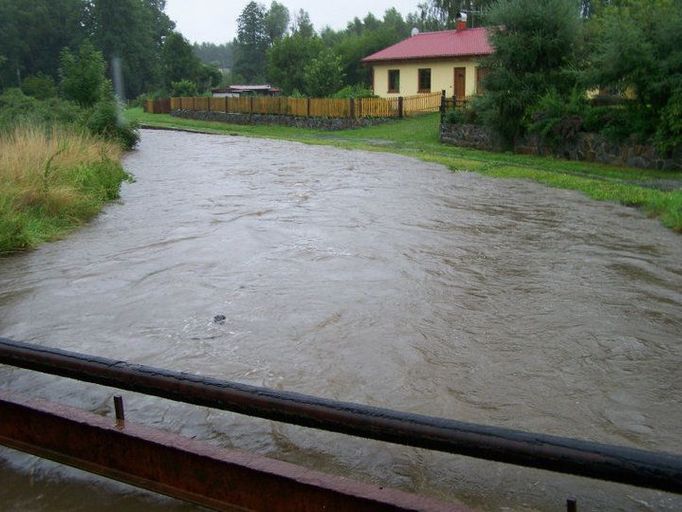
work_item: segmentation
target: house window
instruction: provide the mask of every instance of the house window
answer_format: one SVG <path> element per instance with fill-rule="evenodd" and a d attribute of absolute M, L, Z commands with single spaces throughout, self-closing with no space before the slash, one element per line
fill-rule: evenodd
<path fill-rule="evenodd" d="M 388 70 L 388 93 L 400 93 L 400 70 Z"/>
<path fill-rule="evenodd" d="M 476 94 L 482 94 L 485 92 L 485 88 L 483 82 L 487 75 L 489 70 L 487 68 L 477 67 L 476 70 Z"/>
<path fill-rule="evenodd" d="M 426 93 L 431 92 L 431 71 L 430 67 L 425 69 L 418 69 L 418 93 Z"/>

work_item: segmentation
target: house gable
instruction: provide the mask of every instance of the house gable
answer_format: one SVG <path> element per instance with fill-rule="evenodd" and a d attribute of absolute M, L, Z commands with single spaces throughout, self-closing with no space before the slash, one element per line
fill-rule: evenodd
<path fill-rule="evenodd" d="M 483 28 L 442 31 L 418 34 L 413 36 L 363 59 L 363 63 L 372 66 L 373 87 L 374 93 L 382 97 L 408 96 L 428 92 L 438 92 L 444 90 L 448 96 L 470 96 L 478 92 L 480 73 L 478 69 L 480 59 L 492 53 L 494 48 L 489 44 L 487 29 Z M 394 88 L 396 82 L 400 84 L 399 89 Z"/>

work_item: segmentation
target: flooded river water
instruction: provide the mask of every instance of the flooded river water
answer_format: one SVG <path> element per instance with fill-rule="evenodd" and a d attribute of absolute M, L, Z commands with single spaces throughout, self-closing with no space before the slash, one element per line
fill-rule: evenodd
<path fill-rule="evenodd" d="M 90 224 L 64 240 L 28 253 L 0 260 L 0 336 L 230 380 L 424 414 L 656 450 L 682 453 L 682 238 L 631 208 L 588 200 L 579 194 L 520 181 L 496 180 L 388 154 L 356 152 L 286 142 L 144 130 L 140 148 L 125 159 L 137 182 L 124 185 L 121 199 Z M 480 510 L 561 510 L 568 495 L 578 496 L 580 510 L 682 510 L 682 497 L 358 439 L 126 394 L 126 418 L 206 440 L 217 445 L 244 449 L 330 472 L 445 499 L 458 499 Z M 4 511 L 155 511 L 196 510 L 192 507 L 5 449 L 0 449 L 0 502 Z M 111 416 L 113 390 L 0 366 L 0 389 L 20 391 Z M 214 315 L 226 315 L 224 324 L 213 323 Z"/>

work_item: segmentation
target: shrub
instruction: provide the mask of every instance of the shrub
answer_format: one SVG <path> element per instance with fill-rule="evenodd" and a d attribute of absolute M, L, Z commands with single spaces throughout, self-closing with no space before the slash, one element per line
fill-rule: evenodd
<path fill-rule="evenodd" d="M 583 127 L 583 121 L 589 107 L 584 94 L 575 87 L 568 97 L 560 94 L 553 88 L 542 96 L 536 105 L 531 109 L 530 122 L 528 132 L 540 134 L 545 142 L 554 145 L 564 140 L 574 140 Z"/>
<path fill-rule="evenodd" d="M 87 41 L 81 45 L 78 55 L 74 55 L 68 48 L 63 49 L 60 58 L 60 67 L 59 71 L 61 79 L 60 85 L 63 96 L 68 100 L 72 100 L 84 107 L 90 107 L 99 101 L 103 83 L 106 79 L 104 74 L 105 70 L 104 58 L 101 52 L 95 49 L 91 42 Z"/>
<path fill-rule="evenodd" d="M 585 74 L 585 81 L 591 86 L 601 86 L 628 94 L 632 99 L 626 108 L 617 110 L 615 121 L 609 123 L 604 129 L 612 136 L 625 139 L 630 136 L 646 142 L 653 141 L 660 150 L 667 151 L 680 146 L 680 115 L 682 99 L 682 2 L 665 0 L 630 1 L 607 2 L 590 23 L 594 33 L 594 49 L 590 57 L 590 65 Z"/>
<path fill-rule="evenodd" d="M 52 98 L 42 101 L 26 95 L 19 89 L 6 89 L 0 97 L 0 129 L 5 131 L 11 129 L 18 124 L 25 124 L 48 125 L 55 123 L 62 124 L 76 124 L 80 122 L 83 116 L 82 110 L 74 103 L 57 98 Z"/>
<path fill-rule="evenodd" d="M 312 97 L 327 97 L 339 90 L 343 83 L 344 75 L 340 57 L 336 55 L 333 51 L 328 49 L 322 51 L 317 57 L 312 59 L 304 68 L 304 80 L 307 93 Z"/>
<path fill-rule="evenodd" d="M 13 207 L 13 202 L 11 198 L 0 195 L 0 255 L 4 253 L 26 248 L 30 245 L 30 240 L 25 229 L 26 222 L 21 213 L 15 211 Z"/>
<path fill-rule="evenodd" d="M 338 91 L 331 96 L 334 98 L 342 99 L 351 98 L 373 98 L 377 97 L 373 91 L 361 84 L 355 85 L 350 85 L 343 88 Z"/>
<path fill-rule="evenodd" d="M 160 89 L 158 90 L 141 94 L 136 98 L 128 101 L 128 107 L 136 108 L 137 107 L 143 107 L 146 100 L 154 100 L 166 98 L 169 98 L 170 94 L 164 89 Z"/>
<path fill-rule="evenodd" d="M 447 111 L 444 118 L 444 122 L 451 124 L 477 124 L 478 118 L 478 114 L 473 106 L 467 104 L 466 106 L 457 108 Z"/>
<path fill-rule="evenodd" d="M 171 83 L 171 96 L 178 97 L 198 96 L 197 84 L 189 80 L 181 80 L 179 81 Z"/>
<path fill-rule="evenodd" d="M 670 98 L 667 104 L 661 112 L 660 122 L 655 135 L 655 142 L 658 149 L 663 152 L 670 152 L 678 148 L 682 147 L 682 90 L 677 90 Z"/>
<path fill-rule="evenodd" d="M 490 39 L 496 51 L 482 62 L 489 70 L 484 82 L 486 92 L 483 99 L 478 102 L 478 109 L 484 122 L 493 127 L 510 146 L 518 135 L 522 135 L 528 121 L 529 110 L 548 91 L 553 88 L 562 93 L 570 91 L 576 82 L 576 75 L 573 70 L 579 45 L 581 25 L 574 0 L 497 0 L 486 15 L 491 26 Z"/>
<path fill-rule="evenodd" d="M 40 100 L 56 97 L 57 95 L 57 88 L 53 78 L 43 73 L 39 73 L 26 77 L 22 82 L 21 87 L 22 91 L 25 95 L 33 97 Z"/>
<path fill-rule="evenodd" d="M 621 105 L 600 107 L 592 107 L 587 110 L 584 119 L 584 131 L 598 133 L 603 135 L 613 142 L 621 142 L 627 140 L 642 142 L 646 142 L 649 138 L 648 134 L 650 121 L 644 116 L 644 112 L 631 103 Z"/>
<path fill-rule="evenodd" d="M 139 142 L 139 133 L 136 126 L 129 123 L 120 113 L 120 108 L 113 93 L 110 81 L 105 81 L 102 86 L 101 98 L 91 111 L 86 123 L 86 127 L 93 133 L 118 142 L 123 145 L 126 149 L 132 149 Z"/>

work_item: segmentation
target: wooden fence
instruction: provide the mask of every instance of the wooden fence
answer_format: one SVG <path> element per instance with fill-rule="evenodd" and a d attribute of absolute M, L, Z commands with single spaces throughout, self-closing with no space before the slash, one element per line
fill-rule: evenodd
<path fill-rule="evenodd" d="M 264 96 L 234 97 L 174 97 L 169 100 L 169 110 L 205 111 L 227 113 L 285 115 L 303 117 L 348 118 L 402 117 L 415 115 L 426 112 L 438 112 L 441 106 L 442 93 L 434 93 L 408 97 L 392 98 L 364 98 L 348 99 L 273 97 Z M 145 111 L 157 113 L 157 111 L 148 110 L 145 103 Z"/>
<path fill-rule="evenodd" d="M 145 100 L 143 107 L 145 112 L 157 114 L 166 113 L 170 113 L 171 109 L 171 100 L 167 98 L 165 99 L 149 100 Z"/>

